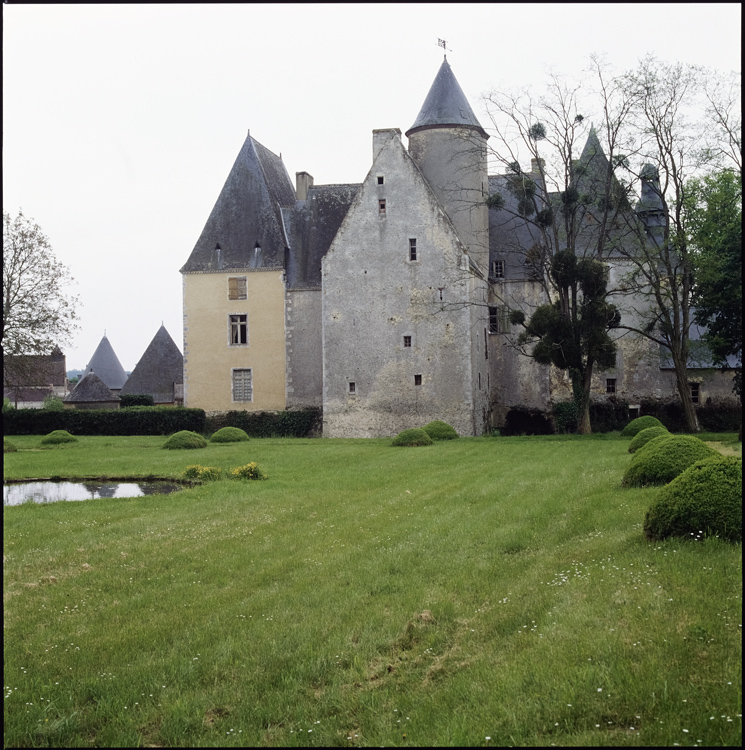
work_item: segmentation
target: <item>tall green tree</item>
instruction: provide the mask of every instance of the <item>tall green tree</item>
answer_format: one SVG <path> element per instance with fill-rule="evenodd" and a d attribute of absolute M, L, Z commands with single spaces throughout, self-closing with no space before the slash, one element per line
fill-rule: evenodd
<path fill-rule="evenodd" d="M 695 251 L 695 280 L 693 300 L 695 305 L 695 323 L 707 327 L 703 337 L 714 357 L 715 364 L 724 370 L 735 369 L 734 391 L 742 398 L 742 176 L 733 170 L 725 170 L 690 183 L 687 209 L 691 245 Z M 739 362 L 735 368 L 728 367 L 727 359 L 732 356 Z"/>

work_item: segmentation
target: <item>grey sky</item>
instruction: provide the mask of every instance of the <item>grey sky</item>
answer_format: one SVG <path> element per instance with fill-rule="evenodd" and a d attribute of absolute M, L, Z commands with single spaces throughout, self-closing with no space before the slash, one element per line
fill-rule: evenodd
<path fill-rule="evenodd" d="M 480 96 L 493 88 L 543 84 L 547 70 L 576 76 L 588 65 L 590 53 L 602 53 L 619 72 L 650 52 L 662 60 L 689 62 L 723 70 L 741 70 L 740 4 L 655 4 L 176 5 L 3 5 L 3 207 L 14 216 L 20 207 L 45 230 L 59 260 L 70 267 L 81 302 L 81 328 L 66 350 L 68 369 L 85 367 L 105 331 L 124 368 L 131 371 L 162 323 L 182 348 L 181 267 L 193 248 L 248 131 L 270 150 L 281 154 L 290 176 L 305 169 L 320 183 L 362 182 L 371 164 L 371 129 L 398 126 L 403 132 L 413 123 L 443 58 L 436 39 L 447 39 L 449 63 L 479 118 L 484 115 Z"/>

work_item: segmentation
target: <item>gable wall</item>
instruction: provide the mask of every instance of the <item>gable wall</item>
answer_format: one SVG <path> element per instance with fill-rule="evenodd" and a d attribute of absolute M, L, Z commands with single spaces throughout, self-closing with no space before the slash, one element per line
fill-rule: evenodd
<path fill-rule="evenodd" d="M 324 435 L 332 437 L 362 437 L 391 436 L 406 428 L 421 426 L 436 418 L 449 422 L 462 434 L 474 434 L 473 372 L 470 307 L 461 303 L 469 299 L 468 263 L 452 227 L 401 144 L 396 133 L 381 150 L 323 262 L 323 379 Z M 408 262 L 409 238 L 417 239 L 417 262 Z M 386 199 L 386 214 L 379 213 L 378 199 Z M 411 336 L 412 347 L 404 347 L 404 336 Z M 422 376 L 422 385 L 415 385 L 415 374 Z M 349 393 L 349 382 L 355 382 L 355 393 Z M 376 183 L 379 175 L 384 177 L 384 185 Z"/>

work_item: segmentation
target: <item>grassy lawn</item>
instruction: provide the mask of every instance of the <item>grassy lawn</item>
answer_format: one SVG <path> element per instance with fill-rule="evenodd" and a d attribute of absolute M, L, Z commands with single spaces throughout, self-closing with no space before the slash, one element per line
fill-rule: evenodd
<path fill-rule="evenodd" d="M 266 481 L 216 481 L 170 495 L 8 507 L 4 509 L 4 737 L 6 746 L 140 746 L 673 745 L 741 745 L 741 547 L 713 539 L 649 543 L 641 532 L 643 517 L 656 489 L 621 489 L 629 441 L 614 435 L 458 439 L 419 448 L 391 448 L 390 440 L 266 439 L 189 451 L 160 451 L 164 437 L 82 438 L 76 443 L 41 449 L 39 437 L 10 437 L 20 450 L 5 456 L 5 477 L 177 476 L 190 463 L 229 469 L 256 460 L 270 478 Z M 724 452 L 742 453 L 734 434 L 704 436 Z"/>

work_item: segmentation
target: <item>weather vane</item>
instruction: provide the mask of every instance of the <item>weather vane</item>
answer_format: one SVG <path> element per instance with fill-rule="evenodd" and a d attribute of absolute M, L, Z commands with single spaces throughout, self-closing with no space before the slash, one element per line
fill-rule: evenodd
<path fill-rule="evenodd" d="M 438 46 L 443 48 L 446 52 L 452 52 L 452 50 L 447 48 L 446 44 L 446 40 L 438 38 Z"/>

